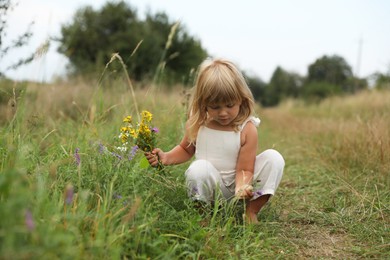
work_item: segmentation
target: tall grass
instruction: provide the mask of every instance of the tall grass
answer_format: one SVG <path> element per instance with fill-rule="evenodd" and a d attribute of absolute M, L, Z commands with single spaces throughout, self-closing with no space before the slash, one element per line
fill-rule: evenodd
<path fill-rule="evenodd" d="M 132 86 L 133 95 L 129 88 L 128 77 L 113 80 L 103 77 L 101 84 L 79 81 L 46 85 L 30 83 L 16 99 L 17 109 L 7 116 L 2 113 L 0 143 L 0 259 L 54 259 L 58 258 L 95 259 L 243 259 L 282 258 L 390 258 L 389 220 L 390 126 L 389 93 L 372 91 L 345 98 L 331 98 L 318 105 L 306 105 L 297 101 L 286 102 L 276 109 L 257 109 L 262 121 L 259 133 L 260 151 L 273 147 L 283 154 L 287 162 L 284 178 L 276 195 L 261 213 L 259 225 L 247 225 L 242 219 L 243 205 L 220 201 L 200 214 L 187 197 L 183 174 L 188 164 L 168 167 L 164 175 L 143 165 L 140 154 L 130 161 L 127 153 L 122 153 L 115 148 L 120 145 L 119 130 L 123 117 L 129 114 L 135 115 L 138 110 L 147 109 L 153 113 L 155 123 L 160 129 L 159 146 L 166 150 L 172 148 L 181 138 L 184 126 L 186 96 L 181 96 L 182 88 L 168 90 L 154 89 L 152 93 L 136 84 Z"/>
<path fill-rule="evenodd" d="M 290 162 L 287 167 L 284 185 L 293 189 L 282 189 L 286 196 L 297 197 L 289 205 L 290 209 L 286 216 L 286 220 L 293 221 L 310 228 L 310 232 L 317 229 L 324 233 L 321 237 L 333 240 L 330 251 L 321 253 L 339 258 L 363 257 L 388 258 L 390 251 L 389 221 L 390 207 L 390 192 L 388 188 L 390 184 L 390 102 L 390 92 L 366 91 L 350 97 L 334 97 L 316 105 L 308 105 L 295 101 L 290 101 L 275 109 L 263 111 L 268 120 L 265 132 L 269 132 Z M 307 236 L 306 228 L 298 233 Z M 309 256 L 319 256 L 309 250 Z M 305 245 L 302 251 L 306 254 L 307 250 Z M 340 249 L 342 254 L 333 254 Z"/>

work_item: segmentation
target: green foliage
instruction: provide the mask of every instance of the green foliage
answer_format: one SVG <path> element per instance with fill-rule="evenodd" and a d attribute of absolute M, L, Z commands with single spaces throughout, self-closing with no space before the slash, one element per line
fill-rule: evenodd
<path fill-rule="evenodd" d="M 375 80 L 375 87 L 378 89 L 390 89 L 390 73 L 386 74 L 381 73 L 377 73 L 373 75 L 373 76 Z"/>
<path fill-rule="evenodd" d="M 349 91 L 351 87 L 346 83 L 348 83 L 348 79 L 352 77 L 352 72 L 351 68 L 343 58 L 339 56 L 335 55 L 329 57 L 330 56 L 326 56 L 326 55 L 316 60 L 313 64 L 309 65 L 308 70 L 308 75 L 307 80 L 310 82 L 327 82 L 327 83 L 339 86 L 343 91 Z"/>
<path fill-rule="evenodd" d="M 172 44 L 167 53 L 166 66 L 168 70 L 168 75 L 170 74 L 176 82 L 179 82 L 185 84 L 189 84 L 192 88 L 191 76 L 197 68 L 201 61 L 203 61 L 207 56 L 207 52 L 203 49 L 200 41 L 191 36 L 185 31 L 184 27 L 179 27 L 179 28 L 172 41 Z"/>
<path fill-rule="evenodd" d="M 367 79 L 363 78 L 359 78 L 352 76 L 354 77 L 349 78 L 348 86 L 352 86 L 351 91 L 352 92 L 347 92 L 347 94 L 350 93 L 356 93 L 356 92 L 364 90 L 368 88 L 368 83 Z"/>
<path fill-rule="evenodd" d="M 259 78 L 258 77 L 250 76 L 246 75 L 244 71 L 243 73 L 244 75 L 247 83 L 253 95 L 254 99 L 258 102 L 262 104 L 264 104 L 264 100 L 268 97 L 266 97 L 265 92 L 267 84 Z"/>
<path fill-rule="evenodd" d="M 283 100 L 301 98 L 307 100 L 316 102 L 333 95 L 350 94 L 367 88 L 367 80 L 357 78 L 352 75 L 351 69 L 344 59 L 338 56 L 323 56 L 308 67 L 308 76 L 301 76 L 297 73 L 289 72 L 278 66 L 273 73 L 269 83 L 263 83 L 260 79 L 247 77 L 247 79 L 256 100 L 264 107 L 279 105 Z"/>
<path fill-rule="evenodd" d="M 91 73 L 91 71 L 98 69 L 99 72 L 109 60 L 113 52 L 125 52 L 125 50 L 133 50 L 137 45 L 140 39 L 132 37 L 133 34 L 137 35 L 136 31 L 139 27 L 135 12 L 131 9 L 123 2 L 117 3 L 107 3 L 100 12 L 96 12 L 90 7 L 85 7 L 78 10 L 74 16 L 74 21 L 70 24 L 62 26 L 59 52 L 67 56 L 74 67 L 75 73 Z"/>
<path fill-rule="evenodd" d="M 164 70 L 167 78 L 177 81 L 187 77 L 192 69 L 196 68 L 201 61 L 206 57 L 207 53 L 201 46 L 200 42 L 189 35 L 181 25 L 175 27 L 175 32 L 170 31 L 176 25 L 170 21 L 165 13 L 147 14 L 145 21 L 139 19 L 135 10 L 123 1 L 106 3 L 100 10 L 96 11 L 89 7 L 85 7 L 78 10 L 75 15 L 72 23 L 62 26 L 59 51 L 68 57 L 72 65 L 71 72 L 82 75 L 94 73 L 103 69 L 110 59 L 113 53 L 118 53 L 122 56 L 130 75 L 136 80 L 152 79 L 156 74 Z M 114 72 L 120 67 L 110 66 L 110 70 Z"/>
<path fill-rule="evenodd" d="M 25 82 L 20 82 L 16 83 L 8 79 L 4 78 L 0 78 L 0 105 L 3 104 L 7 104 L 11 98 L 17 99 L 19 97 L 21 92 L 25 90 L 27 83 Z"/>
<path fill-rule="evenodd" d="M 330 96 L 339 94 L 342 92 L 338 86 L 327 82 L 317 82 L 313 81 L 304 85 L 302 89 L 302 93 L 301 94 L 304 99 L 307 100 L 315 102 L 319 101 L 325 98 Z"/>
<path fill-rule="evenodd" d="M 318 101 L 332 95 L 350 94 L 367 88 L 367 81 L 364 79 L 360 79 L 353 76 L 350 65 L 341 57 L 336 55 L 330 56 L 325 55 L 318 59 L 308 67 L 308 74 L 302 90 L 301 96 L 307 100 Z"/>
<path fill-rule="evenodd" d="M 274 72 L 268 85 L 265 91 L 265 96 L 262 103 L 265 106 L 274 106 L 280 103 L 283 99 L 290 98 L 296 98 L 299 94 L 303 79 L 299 75 L 295 73 L 290 73 L 284 70 L 280 67 L 277 67 Z"/>
<path fill-rule="evenodd" d="M 289 72 L 278 66 L 273 73 L 269 83 L 265 84 L 258 79 L 247 78 L 248 82 L 253 85 L 252 90 L 256 99 L 263 107 L 275 106 L 287 99 L 291 99 L 302 98 L 309 101 L 319 101 L 329 96 L 336 95 L 352 94 L 367 88 L 368 84 L 366 79 L 361 79 L 353 76 L 350 67 L 343 58 L 335 55 L 330 57 L 325 55 L 317 60 L 308 67 L 308 76 L 302 76 L 293 72 Z"/>

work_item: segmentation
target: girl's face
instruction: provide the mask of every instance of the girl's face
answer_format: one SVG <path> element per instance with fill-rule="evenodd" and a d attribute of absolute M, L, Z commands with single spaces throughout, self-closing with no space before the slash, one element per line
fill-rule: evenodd
<path fill-rule="evenodd" d="M 227 126 L 231 124 L 238 115 L 240 110 L 240 103 L 235 103 L 229 104 L 219 103 L 217 104 L 211 104 L 207 107 L 207 111 L 212 120 L 223 126 Z"/>

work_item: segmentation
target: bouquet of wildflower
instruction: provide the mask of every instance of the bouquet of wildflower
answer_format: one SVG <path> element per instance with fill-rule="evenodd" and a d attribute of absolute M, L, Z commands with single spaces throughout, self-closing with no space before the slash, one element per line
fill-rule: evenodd
<path fill-rule="evenodd" d="M 132 118 L 130 115 L 125 117 L 123 120 L 124 126 L 121 127 L 120 132 L 120 136 L 119 136 L 121 140 L 123 145 L 126 146 L 131 142 L 134 146 L 132 147 L 132 151 L 140 150 L 144 152 L 150 152 L 156 147 L 158 129 L 151 124 L 152 118 L 152 114 L 148 111 L 145 110 L 141 112 L 141 122 L 138 122 L 134 127 Z M 160 163 L 157 169 L 162 169 L 162 164 Z"/>

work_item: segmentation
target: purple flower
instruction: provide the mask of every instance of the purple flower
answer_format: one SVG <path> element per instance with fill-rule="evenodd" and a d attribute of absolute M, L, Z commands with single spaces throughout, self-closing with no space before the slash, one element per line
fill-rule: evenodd
<path fill-rule="evenodd" d="M 133 146 L 130 152 L 130 154 L 128 158 L 128 160 L 129 160 L 131 161 L 134 157 L 139 148 L 136 144 L 135 146 Z"/>
<path fill-rule="evenodd" d="M 114 193 L 113 196 L 114 199 L 121 199 L 122 197 L 120 194 L 116 193 Z"/>
<path fill-rule="evenodd" d="M 195 194 L 199 194 L 198 188 L 195 186 L 192 187 L 192 192 L 190 193 Z"/>
<path fill-rule="evenodd" d="M 112 155 L 116 157 L 120 160 L 122 160 L 122 156 L 114 152 L 112 152 Z"/>
<path fill-rule="evenodd" d="M 80 149 L 81 148 L 76 148 L 74 155 L 76 165 L 80 165 L 81 160 L 80 157 L 79 153 L 78 153 Z"/>
<path fill-rule="evenodd" d="M 159 129 L 157 127 L 153 127 L 151 130 L 152 132 L 157 133 L 159 132 Z"/>
<path fill-rule="evenodd" d="M 256 190 L 258 191 L 255 191 L 253 195 L 255 196 L 259 196 L 259 197 L 263 195 L 262 191 L 260 190 Z"/>
<path fill-rule="evenodd" d="M 73 202 L 74 190 L 72 185 L 68 185 L 65 190 L 65 202 L 68 206 L 69 205 Z"/>
<path fill-rule="evenodd" d="M 105 146 L 103 144 L 99 143 L 99 153 L 102 154 L 105 150 Z"/>
<path fill-rule="evenodd" d="M 28 230 L 30 231 L 34 230 L 35 226 L 35 225 L 31 211 L 28 208 L 25 213 L 25 224 Z"/>

